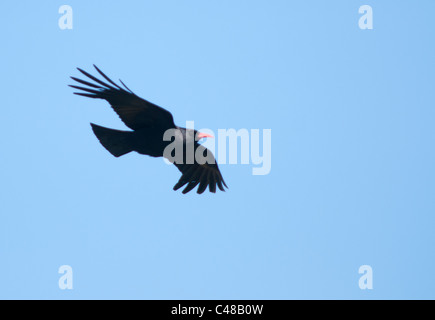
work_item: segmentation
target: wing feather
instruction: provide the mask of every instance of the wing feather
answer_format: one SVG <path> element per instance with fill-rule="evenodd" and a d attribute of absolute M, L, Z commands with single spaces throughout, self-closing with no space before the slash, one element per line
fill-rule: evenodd
<path fill-rule="evenodd" d="M 210 156 L 211 152 L 200 144 L 196 144 L 196 148 L 201 147 L 209 153 L 208 162 L 200 164 L 195 160 L 193 164 L 178 163 L 174 163 L 176 167 L 181 171 L 182 176 L 174 187 L 175 191 L 188 184 L 182 192 L 184 194 L 189 192 L 199 185 L 197 192 L 199 194 L 203 193 L 208 187 L 210 192 L 215 193 L 217 189 L 216 186 L 222 191 L 226 191 L 224 187 L 228 188 L 223 179 L 217 164 L 215 158 Z"/>
<path fill-rule="evenodd" d="M 72 87 L 83 92 L 76 92 L 74 93 L 86 97 L 104 99 L 109 102 L 113 109 L 124 123 L 128 127 L 134 130 L 153 127 L 167 129 L 175 127 L 172 114 L 168 111 L 146 100 L 139 97 L 135 94 L 121 81 L 121 83 L 127 90 L 124 89 L 113 81 L 95 65 L 94 66 L 97 71 L 108 83 L 101 80 L 81 69 L 77 68 L 80 72 L 95 83 L 92 83 L 72 76 L 71 79 L 87 87 L 69 85 Z"/>

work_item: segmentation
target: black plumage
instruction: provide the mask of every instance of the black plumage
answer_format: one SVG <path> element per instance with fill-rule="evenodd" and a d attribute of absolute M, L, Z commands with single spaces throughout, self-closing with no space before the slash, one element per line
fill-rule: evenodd
<path fill-rule="evenodd" d="M 114 82 L 94 65 L 98 73 L 105 79 L 107 83 L 78 68 L 81 73 L 96 83 L 92 83 L 75 77 L 70 77 L 83 86 L 69 85 L 81 91 L 74 93 L 82 96 L 106 100 L 124 123 L 131 131 L 124 131 L 106 128 L 91 123 L 92 130 L 103 146 L 116 158 L 133 151 L 154 157 L 163 157 L 165 148 L 173 142 L 183 147 L 183 157 L 174 161 L 174 165 L 181 171 L 182 176 L 174 187 L 174 191 L 186 185 L 182 192 L 187 193 L 199 185 L 197 193 L 202 194 L 208 186 L 210 192 L 216 192 L 216 186 L 224 192 L 227 187 L 212 153 L 196 141 L 208 136 L 195 130 L 183 128 L 175 125 L 172 114 L 165 109 L 137 96 L 120 80 L 122 87 Z M 205 155 L 206 162 L 198 161 L 194 156 L 191 162 L 187 157 L 187 151 L 192 143 L 195 154 L 199 153 Z M 175 139 L 169 141 L 163 139 L 164 133 L 171 128 Z"/>

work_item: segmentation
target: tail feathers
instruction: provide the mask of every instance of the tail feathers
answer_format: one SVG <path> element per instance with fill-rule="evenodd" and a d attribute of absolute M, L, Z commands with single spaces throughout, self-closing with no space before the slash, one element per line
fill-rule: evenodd
<path fill-rule="evenodd" d="M 100 142 L 113 156 L 118 157 L 133 151 L 132 147 L 130 146 L 130 142 L 131 132 L 112 129 L 107 128 L 100 126 L 91 123 L 92 129 L 94 133 Z"/>

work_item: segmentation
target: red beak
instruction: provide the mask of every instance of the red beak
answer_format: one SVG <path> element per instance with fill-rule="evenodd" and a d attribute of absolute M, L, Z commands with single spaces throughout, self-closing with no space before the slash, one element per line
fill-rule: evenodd
<path fill-rule="evenodd" d="M 203 133 L 199 132 L 197 135 L 197 139 L 199 140 L 205 138 L 213 138 L 215 137 L 209 134 L 205 133 Z"/>

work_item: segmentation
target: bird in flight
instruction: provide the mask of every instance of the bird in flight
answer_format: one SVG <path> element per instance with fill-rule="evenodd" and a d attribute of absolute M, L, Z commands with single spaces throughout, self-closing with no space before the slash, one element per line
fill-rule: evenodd
<path fill-rule="evenodd" d="M 91 123 L 92 130 L 102 145 L 115 157 L 119 157 L 133 151 L 154 157 L 164 157 L 171 159 L 166 150 L 172 142 L 183 148 L 182 156 L 170 161 L 181 171 L 182 176 L 172 189 L 177 190 L 186 185 L 182 192 L 184 195 L 199 185 L 196 193 L 201 194 L 209 187 L 210 192 L 216 193 L 216 185 L 221 191 L 225 191 L 224 186 L 228 188 L 224 180 L 213 155 L 208 149 L 198 143 L 201 139 L 213 136 L 193 130 L 180 127 L 175 125 L 172 114 L 168 111 L 136 95 L 120 80 L 120 82 L 124 88 L 114 82 L 101 71 L 98 67 L 94 65 L 95 69 L 107 82 L 101 80 L 81 69 L 76 69 L 95 83 L 71 77 L 75 81 L 87 87 L 73 85 L 69 86 L 82 91 L 73 93 L 82 96 L 106 100 L 124 123 L 131 131 L 124 131 L 107 128 Z M 205 155 L 206 162 L 195 157 L 189 160 L 187 150 L 193 150 L 195 154 Z M 173 140 L 164 139 L 165 132 L 173 132 Z"/>

